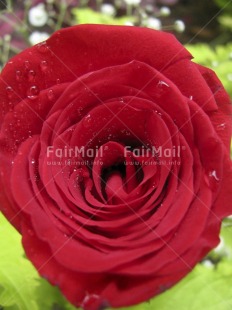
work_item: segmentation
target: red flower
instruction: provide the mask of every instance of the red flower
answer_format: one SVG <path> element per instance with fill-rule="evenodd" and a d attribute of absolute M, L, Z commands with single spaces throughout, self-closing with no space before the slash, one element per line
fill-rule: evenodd
<path fill-rule="evenodd" d="M 98 309 L 107 305 L 117 307 L 135 304 L 148 299 L 173 285 L 183 277 L 218 243 L 220 226 L 222 218 L 232 213 L 231 200 L 231 165 L 229 157 L 229 145 L 231 133 L 231 108 L 228 96 L 213 71 L 191 62 L 191 56 L 172 35 L 144 28 L 95 25 L 82 25 L 57 32 L 46 42 L 26 50 L 11 60 L 2 72 L 0 84 L 1 110 L 1 207 L 4 214 L 21 233 L 26 254 L 41 274 L 53 284 L 58 285 L 63 293 L 74 305 L 89 309 Z"/>

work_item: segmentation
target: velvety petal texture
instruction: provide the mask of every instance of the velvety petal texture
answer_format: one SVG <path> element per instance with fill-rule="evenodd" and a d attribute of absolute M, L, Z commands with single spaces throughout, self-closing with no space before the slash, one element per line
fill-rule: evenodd
<path fill-rule="evenodd" d="M 187 274 L 219 241 L 219 232 L 222 219 L 232 213 L 232 172 L 229 149 L 231 134 L 231 106 L 229 97 L 214 72 L 191 61 L 191 54 L 170 34 L 143 28 L 120 26 L 80 25 L 58 31 L 48 40 L 26 50 L 9 61 L 0 76 L 0 129 L 1 211 L 22 235 L 22 241 L 26 254 L 41 275 L 52 284 L 57 286 L 71 303 L 86 310 L 98 310 L 108 306 L 117 307 L 133 305 L 149 299 L 172 286 Z"/>

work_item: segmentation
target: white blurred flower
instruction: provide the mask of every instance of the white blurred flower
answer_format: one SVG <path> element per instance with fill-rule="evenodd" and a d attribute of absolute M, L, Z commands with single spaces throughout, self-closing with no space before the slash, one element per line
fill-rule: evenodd
<path fill-rule="evenodd" d="M 34 45 L 44 41 L 48 39 L 49 38 L 49 34 L 45 32 L 34 31 L 34 33 L 33 31 L 29 37 L 29 42 L 32 44 L 30 45 Z"/>
<path fill-rule="evenodd" d="M 174 24 L 174 28 L 176 31 L 181 33 L 184 32 L 185 28 L 185 25 L 183 21 L 181 20 L 176 20 Z"/>
<path fill-rule="evenodd" d="M 101 7 L 101 12 L 106 15 L 110 16 L 114 16 L 116 12 L 115 7 L 113 5 L 109 4 L 103 4 Z"/>
<path fill-rule="evenodd" d="M 232 81 L 232 73 L 230 73 L 227 75 L 227 79 L 230 81 Z M 231 216 L 228 218 L 232 218 Z"/>
<path fill-rule="evenodd" d="M 214 250 L 216 253 L 221 254 L 225 253 L 226 251 L 225 243 L 223 238 L 221 236 L 220 238 L 220 242 L 216 248 Z"/>
<path fill-rule="evenodd" d="M 127 5 L 132 5 L 136 6 L 140 4 L 141 0 L 123 0 L 125 1 Z"/>
<path fill-rule="evenodd" d="M 218 61 L 212 61 L 212 66 L 214 67 L 218 67 L 219 63 Z"/>
<path fill-rule="evenodd" d="M 42 3 L 40 4 L 38 4 L 38 5 L 31 8 L 28 13 L 28 17 L 29 23 L 33 26 L 37 27 L 41 27 L 45 25 L 47 22 L 48 18 L 48 14 L 45 9 L 45 5 Z"/>
<path fill-rule="evenodd" d="M 160 10 L 160 15 L 163 16 L 169 16 L 171 13 L 171 11 L 169 7 L 163 6 L 165 7 L 161 7 Z"/>
<path fill-rule="evenodd" d="M 126 26 L 134 26 L 134 24 L 132 22 L 128 21 L 127 21 L 123 24 Z"/>
<path fill-rule="evenodd" d="M 212 269 L 214 268 L 214 264 L 209 260 L 207 259 L 203 261 L 202 264 L 204 266 L 207 268 Z"/>
<path fill-rule="evenodd" d="M 161 21 L 158 19 L 154 17 L 149 17 L 146 22 L 147 26 L 148 27 L 156 30 L 160 30 L 162 26 Z"/>

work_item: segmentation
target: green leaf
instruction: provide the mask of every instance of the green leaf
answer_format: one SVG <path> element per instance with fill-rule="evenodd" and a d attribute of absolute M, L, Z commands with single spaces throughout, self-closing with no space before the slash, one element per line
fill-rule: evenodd
<path fill-rule="evenodd" d="M 201 64 L 214 70 L 223 84 L 225 88 L 232 98 L 232 89 L 231 85 L 232 81 L 232 43 L 225 45 L 218 45 L 213 49 L 208 44 L 201 44 L 190 45 L 186 45 L 186 47 L 194 57 L 193 61 L 197 63 Z"/>
<path fill-rule="evenodd" d="M 78 24 L 102 24 L 121 25 L 125 25 L 126 22 L 134 22 L 135 18 L 136 17 L 130 16 L 116 18 L 108 16 L 108 15 L 97 12 L 94 11 L 88 8 L 76 8 L 71 11 L 74 15 Z"/>
<path fill-rule="evenodd" d="M 146 310 L 157 309 L 168 310 L 172 309 L 185 310 L 194 310 L 198 309 L 211 310 L 232 310 L 232 291 L 231 287 L 232 271 L 232 262 L 225 261 L 217 266 L 212 268 L 205 266 L 202 264 L 198 264 L 193 271 L 178 284 L 150 301 L 130 308 L 121 308 L 121 310 Z"/>
<path fill-rule="evenodd" d="M 26 259 L 21 243 L 21 237 L 18 233 L 6 220 L 0 212 L 0 229 L 1 233 L 0 246 L 1 251 L 0 254 L 0 306 L 8 310 L 52 310 L 55 305 L 59 305 L 59 310 L 66 310 L 66 305 L 68 304 L 64 299 L 57 288 L 52 286 L 46 281 L 40 277 L 30 261 Z M 70 307 L 70 310 L 75 308 Z"/>
<path fill-rule="evenodd" d="M 232 17 L 229 15 L 221 15 L 223 16 L 219 16 L 218 19 L 221 25 L 230 30 L 232 30 Z"/>

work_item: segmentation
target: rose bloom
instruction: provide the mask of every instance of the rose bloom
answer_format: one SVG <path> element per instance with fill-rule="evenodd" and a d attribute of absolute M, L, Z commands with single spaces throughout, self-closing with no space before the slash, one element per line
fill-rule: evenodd
<path fill-rule="evenodd" d="M 52 284 L 57 285 L 71 303 L 88 310 L 133 305 L 149 299 L 172 286 L 187 274 L 219 241 L 219 232 L 222 219 L 232 213 L 231 200 L 231 182 L 232 178 L 229 148 L 231 133 L 231 109 L 229 97 L 214 72 L 191 61 L 191 54 L 170 34 L 144 28 L 96 25 L 81 25 L 56 32 L 50 39 L 26 50 L 12 59 L 3 70 L 0 79 L 1 133 L 1 211 L 22 235 L 22 241 L 26 254 L 41 275 Z"/>

